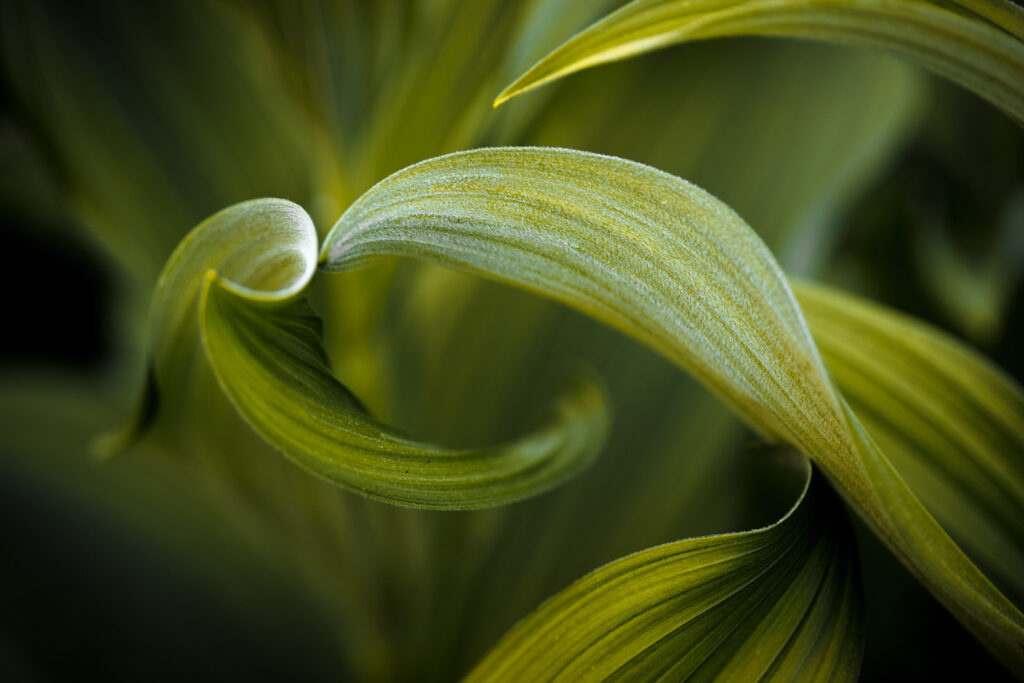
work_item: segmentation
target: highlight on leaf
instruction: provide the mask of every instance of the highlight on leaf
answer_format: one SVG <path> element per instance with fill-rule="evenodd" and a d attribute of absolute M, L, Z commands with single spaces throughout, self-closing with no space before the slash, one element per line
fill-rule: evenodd
<path fill-rule="evenodd" d="M 863 613 L 855 539 L 843 506 L 818 473 L 800 455 L 790 454 L 798 458 L 805 477 L 799 499 L 782 519 L 767 527 L 746 532 L 677 541 L 638 552 L 600 568 L 558 593 L 513 628 L 469 675 L 467 681 L 561 680 L 857 680 L 863 648 Z"/>
<path fill-rule="evenodd" d="M 580 70 L 680 43 L 731 36 L 781 36 L 811 39 L 885 50 L 947 78 L 985 98 L 1024 125 L 1024 10 L 1004 0 L 980 0 L 942 3 L 925 0 L 763 0 L 635 0 L 587 28 L 547 55 L 498 95 L 495 106 L 534 88 Z"/>
<path fill-rule="evenodd" d="M 332 271 L 358 267 L 383 256 L 413 256 L 509 282 L 560 301 L 620 329 L 657 350 L 702 381 L 752 427 L 769 438 L 791 443 L 818 464 L 853 508 L 918 579 L 986 645 L 1009 666 L 1024 666 L 1024 616 L 965 555 L 911 491 L 833 384 L 786 279 L 766 247 L 742 219 L 709 194 L 680 179 L 633 162 L 578 151 L 540 148 L 493 148 L 448 155 L 401 170 L 375 186 L 347 210 L 329 234 L 321 251 L 321 267 Z"/>
<path fill-rule="evenodd" d="M 175 392 L 200 343 L 222 389 L 240 414 L 265 440 L 307 470 L 360 494 L 401 505 L 440 509 L 474 509 L 512 502 L 548 490 L 584 468 L 599 452 L 607 429 L 607 404 L 598 383 L 582 371 L 572 378 L 548 419 L 535 430 L 505 444 L 473 450 L 451 449 L 417 441 L 373 419 L 354 395 L 333 377 L 321 344 L 320 321 L 303 297 L 316 265 L 316 233 L 311 221 L 299 206 L 283 200 L 253 200 L 226 209 L 200 224 L 172 255 L 158 283 L 153 305 L 153 383 L 146 394 Z"/>

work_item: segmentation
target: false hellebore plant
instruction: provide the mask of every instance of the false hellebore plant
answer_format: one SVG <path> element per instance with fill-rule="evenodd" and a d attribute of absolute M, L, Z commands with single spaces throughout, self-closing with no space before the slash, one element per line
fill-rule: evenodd
<path fill-rule="evenodd" d="M 340 643 L 339 674 L 365 679 L 576 680 L 605 679 L 844 680 L 858 677 L 865 641 L 860 565 L 851 519 L 857 519 L 1011 673 L 1024 674 L 1024 617 L 1011 599 L 1024 595 L 1024 400 L 1019 386 L 967 345 L 924 322 L 783 270 L 815 272 L 832 257 L 834 218 L 887 160 L 938 98 L 922 66 L 981 96 L 1017 124 L 1024 123 L 1024 11 L 1004 0 L 635 0 L 589 26 L 526 70 L 526 66 L 607 8 L 607 3 L 539 2 L 224 4 L 156 8 L 100 5 L 97 17 L 59 6 L 5 4 L 5 69 L 61 176 L 62 204 L 107 252 L 124 287 L 121 345 L 148 358 L 148 381 L 133 425 L 94 444 L 109 459 L 83 483 L 63 479 L 62 489 L 130 517 L 143 533 L 213 562 L 207 576 L 246 603 L 276 571 L 313 600 Z M 20 476 L 59 481 L 46 462 L 75 467 L 57 453 L 113 418 L 94 387 L 40 386 L 5 399 L 8 450 L 24 453 Z M 707 488 L 728 489 L 739 468 L 736 418 L 767 445 L 752 457 L 792 464 L 802 481 L 779 521 L 750 531 L 675 540 L 687 532 L 708 534 L 733 519 Z M 917 66 L 871 53 L 785 41 L 723 40 L 590 72 L 519 98 L 524 92 L 582 70 L 679 43 L 739 35 L 796 37 L 880 49 Z M 965 329 L 993 332 L 1006 311 L 997 303 L 968 315 Z M 37 429 L 43 412 L 69 415 L 59 435 Z M 1024 239 L 1019 209 L 1005 220 L 1011 247 Z M 730 203 L 669 172 L 619 156 L 633 156 L 699 180 Z M 181 228 L 215 203 L 227 204 L 181 239 Z M 125 379 L 106 380 L 108 395 L 124 396 Z M 137 311 L 152 290 L 147 324 Z"/>

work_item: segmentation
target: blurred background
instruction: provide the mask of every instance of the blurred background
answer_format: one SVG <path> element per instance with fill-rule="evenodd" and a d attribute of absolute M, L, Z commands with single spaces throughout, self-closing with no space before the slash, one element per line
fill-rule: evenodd
<path fill-rule="evenodd" d="M 550 595 L 598 565 L 655 543 L 764 525 L 788 508 L 797 488 L 717 401 L 655 354 L 572 312 L 518 291 L 432 266 L 395 262 L 315 281 L 312 302 L 326 324 L 326 343 L 336 374 L 381 418 L 418 436 L 454 446 L 489 444 L 531 425 L 572 364 L 581 359 L 595 368 L 612 393 L 614 428 L 607 447 L 591 470 L 549 494 L 497 510 L 447 514 L 394 508 L 330 487 L 293 466 L 249 432 L 200 366 L 187 399 L 166 408 L 154 432 L 134 450 L 102 463 L 89 452 L 93 438 L 128 421 L 144 371 L 147 305 L 160 268 L 179 240 L 204 217 L 239 200 L 280 196 L 305 206 L 323 237 L 347 205 L 388 173 L 437 154 L 486 145 L 554 145 L 596 151 L 644 162 L 691 180 L 732 205 L 765 240 L 789 273 L 826 281 L 930 321 L 976 347 L 1020 382 L 1024 374 L 1024 135 L 1009 119 L 973 95 L 883 55 L 804 42 L 747 38 L 689 45 L 585 72 L 492 109 L 493 96 L 543 54 L 619 3 L 564 0 L 297 1 L 128 3 L 1 0 L 0 10 L 0 198 L 7 319 L 0 342 L 0 676 L 7 680 L 166 679 L 452 680 L 465 673 L 511 625 Z M 859 532 L 868 620 L 864 680 L 999 679 L 1009 676 L 863 529 Z"/>

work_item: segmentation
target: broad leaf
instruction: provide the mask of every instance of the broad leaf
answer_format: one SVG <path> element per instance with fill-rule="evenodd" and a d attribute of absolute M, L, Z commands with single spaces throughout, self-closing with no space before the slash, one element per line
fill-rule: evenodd
<path fill-rule="evenodd" d="M 572 38 L 534 66 L 499 95 L 496 105 L 527 90 L 587 67 L 621 59 L 669 45 L 705 39 L 743 35 L 788 36 L 883 49 L 936 72 L 979 94 L 1006 112 L 1019 123 L 1024 123 L 1024 45 L 1021 41 L 1024 12 L 1008 2 L 997 0 L 959 3 L 987 15 L 998 27 L 968 11 L 958 11 L 923 0 L 700 0 L 636 0 Z"/>
<path fill-rule="evenodd" d="M 511 502 L 550 488 L 587 465 L 599 450 L 607 428 L 604 395 L 594 382 L 581 377 L 573 381 L 548 422 L 519 439 L 495 447 L 472 450 L 455 450 L 415 441 L 373 419 L 351 393 L 333 377 L 320 343 L 320 322 L 302 298 L 315 268 L 316 232 L 302 208 L 283 200 L 249 201 L 226 209 L 196 227 L 173 254 L 159 280 L 153 308 L 153 393 L 179 392 L 200 338 L 217 379 L 239 412 L 267 441 L 308 470 L 361 494 L 402 505 L 443 509 L 481 508 Z"/>
<path fill-rule="evenodd" d="M 852 506 L 919 579 L 990 648 L 1008 663 L 1023 664 L 1024 617 L 976 568 L 917 499 L 834 388 L 786 280 L 766 247 L 739 217 L 711 195 L 675 177 L 632 162 L 569 150 L 505 148 L 479 150 L 437 158 L 400 171 L 372 188 L 344 214 L 325 241 L 320 260 L 327 270 L 343 270 L 364 265 L 382 256 L 413 256 L 507 281 L 564 302 L 634 336 L 689 371 L 719 395 L 748 424 L 766 436 L 791 443 L 818 463 Z"/>
<path fill-rule="evenodd" d="M 814 476 L 805 459 L 806 481 L 797 503 L 781 520 L 770 526 L 752 531 L 680 541 L 645 550 L 601 567 L 553 597 L 515 627 L 469 675 L 468 681 L 537 680 L 856 680 L 863 648 L 863 617 L 854 538 L 844 508 L 819 475 Z"/>

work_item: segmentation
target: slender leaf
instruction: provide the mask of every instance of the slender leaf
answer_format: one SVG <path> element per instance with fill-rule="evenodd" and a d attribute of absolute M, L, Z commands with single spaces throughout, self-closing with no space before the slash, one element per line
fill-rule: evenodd
<path fill-rule="evenodd" d="M 470 674 L 468 681 L 527 680 L 856 680 L 863 648 L 863 619 L 855 544 L 845 510 L 828 487 L 803 459 L 807 479 L 796 505 L 780 520 L 771 526 L 747 532 L 678 541 L 642 551 L 602 567 L 557 594 L 516 626 Z"/>
<path fill-rule="evenodd" d="M 448 155 L 406 168 L 378 184 L 347 210 L 326 239 L 321 254 L 322 267 L 332 271 L 358 267 L 383 256 L 415 256 L 509 282 L 559 300 L 624 331 L 657 350 L 705 383 L 750 425 L 766 436 L 793 444 L 819 464 L 849 502 L 910 570 L 997 655 L 1013 666 L 1024 665 L 1024 616 L 989 582 L 920 503 L 833 386 L 789 286 L 767 248 L 734 212 L 710 195 L 683 180 L 633 162 L 568 150 L 529 148 L 497 148 Z"/>
<path fill-rule="evenodd" d="M 884 49 L 948 78 L 990 101 L 1020 123 L 1024 123 L 1024 43 L 1020 42 L 1024 11 L 1006 2 L 962 2 L 986 13 L 989 19 L 998 22 L 1004 30 L 971 13 L 954 11 L 925 0 L 702 0 L 636 0 L 583 31 L 544 58 L 500 94 L 496 104 L 542 84 L 589 67 L 675 44 L 698 40 L 741 35 L 787 36 Z"/>
<path fill-rule="evenodd" d="M 234 296 L 228 284 L 211 278 L 203 298 L 202 327 L 206 351 L 220 383 L 240 412 L 265 439 L 306 469 L 364 495 L 398 504 L 441 509 L 471 509 L 513 502 L 550 488 L 587 466 L 599 449 L 605 430 L 605 412 L 602 394 L 593 382 L 581 378 L 574 381 L 548 423 L 525 437 L 502 446 L 472 451 L 452 450 L 414 441 L 371 419 L 349 392 L 332 377 L 320 345 L 319 322 L 303 301 L 270 310 Z"/>

